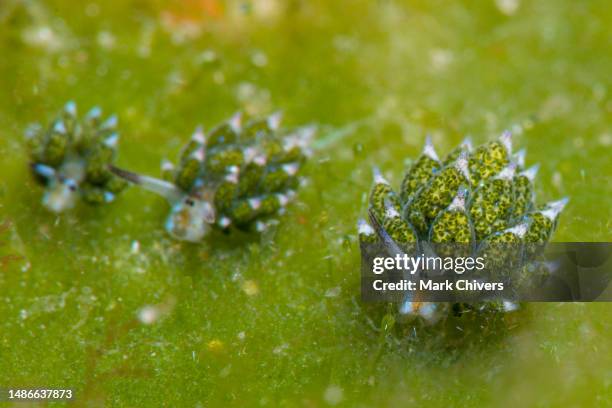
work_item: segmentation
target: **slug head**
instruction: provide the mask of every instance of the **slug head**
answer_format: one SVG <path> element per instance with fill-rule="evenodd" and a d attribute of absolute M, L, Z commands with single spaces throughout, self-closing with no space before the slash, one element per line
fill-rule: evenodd
<path fill-rule="evenodd" d="M 74 207 L 75 204 L 78 197 L 78 188 L 74 180 L 67 179 L 60 181 L 54 182 L 49 185 L 46 190 L 43 197 L 43 205 L 50 210 L 57 213 L 63 212 L 63 211 Z"/>
<path fill-rule="evenodd" d="M 35 164 L 31 167 L 36 174 L 46 181 L 46 186 L 43 198 L 43 205 L 52 212 L 59 213 L 71 208 L 74 206 L 78 197 L 78 183 L 75 179 L 66 177 L 57 172 L 54 168 L 43 164 Z"/>
<path fill-rule="evenodd" d="M 167 232 L 175 238 L 179 240 L 194 242 L 200 241 L 209 231 L 216 218 L 215 209 L 213 203 L 195 194 L 187 194 L 172 183 L 164 180 L 142 175 L 112 166 L 109 166 L 110 171 L 117 176 L 165 198 L 171 206 L 171 210 L 165 224 Z"/>
<path fill-rule="evenodd" d="M 169 215 L 166 222 L 166 229 L 170 235 L 177 239 L 192 242 L 199 242 L 210 230 L 212 225 L 215 221 L 215 212 L 213 204 L 210 202 L 191 195 L 186 195 L 185 197 L 173 204 Z"/>

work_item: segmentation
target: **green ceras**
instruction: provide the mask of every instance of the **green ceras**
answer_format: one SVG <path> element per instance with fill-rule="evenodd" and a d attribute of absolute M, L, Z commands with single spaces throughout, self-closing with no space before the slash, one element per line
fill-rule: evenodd
<path fill-rule="evenodd" d="M 117 118 L 114 114 L 103 121 L 100 108 L 94 107 L 82 118 L 78 118 L 75 102 L 68 102 L 61 113 L 45 128 L 38 124 L 33 125 L 25 132 L 30 152 L 31 168 L 37 180 L 45 186 L 43 204 L 52 211 L 60 212 L 73 207 L 79 198 L 90 204 L 108 203 L 114 200 L 115 196 L 125 188 L 128 183 L 116 177 L 107 168 L 115 159 L 119 135 L 117 131 Z"/>
<path fill-rule="evenodd" d="M 474 149 L 468 139 L 454 149 L 444 159 L 439 159 L 429 137 L 419 158 L 413 162 L 402 181 L 399 193 L 376 171 L 369 203 L 369 221 L 359 220 L 359 240 L 363 244 L 381 241 L 390 253 L 409 251 L 425 243 L 435 243 L 441 257 L 451 255 L 459 247 L 445 244 L 461 244 L 478 252 L 491 251 L 495 244 L 522 243 L 546 244 L 554 231 L 560 213 L 567 202 L 567 198 L 540 206 L 536 206 L 533 185 L 538 165 L 524 170 L 525 150 L 512 154 L 510 133 L 505 131 L 499 139 L 484 144 Z M 419 315 L 430 321 L 435 321 L 449 305 L 416 302 L 410 299 L 401 305 L 400 311 L 407 314 Z M 509 302 L 491 306 L 506 310 L 514 310 L 517 306 Z M 527 266 L 518 264 L 519 269 Z"/>
<path fill-rule="evenodd" d="M 309 146 L 314 132 L 314 128 L 302 128 L 292 131 L 281 131 L 280 126 L 280 115 L 276 114 L 267 118 L 249 120 L 243 125 L 242 115 L 236 114 L 229 120 L 205 134 L 201 128 L 197 129 L 182 151 L 177 167 L 167 161 L 162 162 L 162 179 L 148 177 L 113 167 L 112 171 L 119 176 L 167 199 L 172 209 L 164 227 L 176 239 L 194 242 L 200 241 L 212 227 L 226 231 L 233 227 L 241 229 L 262 231 L 269 226 L 275 216 L 283 213 L 286 205 L 293 199 L 300 184 L 299 172 L 310 151 Z"/>

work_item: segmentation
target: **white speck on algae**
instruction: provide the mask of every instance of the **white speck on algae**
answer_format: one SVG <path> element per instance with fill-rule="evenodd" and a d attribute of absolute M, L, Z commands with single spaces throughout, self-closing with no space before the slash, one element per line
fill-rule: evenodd
<path fill-rule="evenodd" d="M 254 296 L 258 294 L 259 292 L 259 287 L 257 283 L 253 280 L 245 280 L 242 285 L 242 289 L 247 296 Z"/>
<path fill-rule="evenodd" d="M 342 388 L 336 385 L 329 385 L 325 391 L 323 397 L 326 403 L 333 406 L 337 405 L 343 401 L 344 397 L 344 392 Z"/>
<path fill-rule="evenodd" d="M 268 59 L 267 55 L 263 52 L 258 50 L 259 51 L 256 51 L 252 54 L 251 59 L 252 64 L 256 66 L 257 67 L 263 67 L 267 65 L 268 63 Z"/>
<path fill-rule="evenodd" d="M 325 293 L 325 297 L 330 298 L 334 298 L 339 296 L 341 292 L 341 289 L 338 285 L 337 287 L 329 288 Z"/>
<path fill-rule="evenodd" d="M 282 355 L 286 354 L 286 350 L 290 349 L 289 348 L 289 344 L 288 343 L 284 343 L 274 348 L 272 352 L 276 355 Z"/>
<path fill-rule="evenodd" d="M 520 1 L 518 0 L 496 0 L 495 2 L 497 7 L 499 11 L 508 16 L 511 16 L 515 14 L 518 10 L 520 6 Z"/>
<path fill-rule="evenodd" d="M 106 50 L 111 50 L 115 47 L 116 43 L 116 39 L 115 37 L 111 32 L 107 31 L 100 31 L 97 36 L 97 42 L 100 47 Z"/>
<path fill-rule="evenodd" d="M 159 309 L 155 306 L 144 306 L 138 313 L 138 318 L 142 323 L 146 325 L 150 325 L 158 321 L 159 317 L 160 317 L 160 313 Z"/>
<path fill-rule="evenodd" d="M 22 35 L 22 38 L 25 43 L 31 46 L 43 49 L 49 52 L 57 52 L 64 48 L 64 42 L 56 32 L 51 27 L 42 25 L 44 26 L 33 26 L 25 30 Z"/>

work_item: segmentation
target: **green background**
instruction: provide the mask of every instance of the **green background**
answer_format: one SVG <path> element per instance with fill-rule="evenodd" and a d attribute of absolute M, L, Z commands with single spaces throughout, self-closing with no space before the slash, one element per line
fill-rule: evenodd
<path fill-rule="evenodd" d="M 441 332 L 408 324 L 381 331 L 380 313 L 359 305 L 359 255 L 355 232 L 356 220 L 364 215 L 374 165 L 397 185 L 409 160 L 417 156 L 427 132 L 442 155 L 469 133 L 479 144 L 508 128 L 517 130 L 515 145 L 528 147 L 527 164 L 542 163 L 536 187 L 540 202 L 570 196 L 555 241 L 609 241 L 611 216 L 611 9 L 607 1 L 541 1 L 499 0 L 495 2 L 297 1 L 264 0 L 224 3 L 213 0 L 193 0 L 173 3 L 117 0 L 101 2 L 3 0 L 0 4 L 0 221 L 11 222 L 1 234 L 0 256 L 16 255 L 0 268 L 0 386 L 73 387 L 80 402 L 95 406 L 371 406 L 608 406 L 612 404 L 612 310 L 608 304 L 532 304 L 494 324 L 483 319 L 475 332 L 458 320 Z M 168 206 L 158 197 L 132 187 L 111 205 L 100 208 L 80 207 L 62 217 L 47 213 L 40 205 L 41 189 L 30 179 L 22 132 L 31 121 L 46 122 L 71 98 L 82 112 L 95 104 L 119 116 L 122 136 L 119 165 L 157 176 L 161 158 L 174 160 L 197 123 L 209 128 L 241 108 L 256 115 L 282 109 L 286 126 L 317 124 L 316 154 L 304 170 L 309 179 L 277 229 L 262 236 L 213 234 L 200 246 L 171 241 L 161 227 Z M 136 318 L 147 304 L 156 306 L 161 318 L 149 326 Z"/>

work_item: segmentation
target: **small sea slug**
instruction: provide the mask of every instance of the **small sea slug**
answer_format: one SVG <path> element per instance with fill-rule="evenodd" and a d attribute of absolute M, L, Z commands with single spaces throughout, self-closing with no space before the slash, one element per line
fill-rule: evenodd
<path fill-rule="evenodd" d="M 202 240 L 212 228 L 226 231 L 234 227 L 238 229 L 264 231 L 274 217 L 282 213 L 289 202 L 293 200 L 300 185 L 300 171 L 306 159 L 310 154 L 310 143 L 314 133 L 314 128 L 301 128 L 290 132 L 280 129 L 280 116 L 276 114 L 263 119 L 244 120 L 240 114 L 236 114 L 229 120 L 206 133 L 199 127 L 182 150 L 177 166 L 165 160 L 162 164 L 162 179 L 152 178 L 114 167 L 110 169 L 120 177 L 164 197 L 169 203 L 171 208 L 165 224 L 167 232 L 176 239 L 194 242 Z"/>
<path fill-rule="evenodd" d="M 413 163 L 404 177 L 398 192 L 376 170 L 368 208 L 369 220 L 359 220 L 358 225 L 359 238 L 362 246 L 381 241 L 391 255 L 401 252 L 411 253 L 425 244 L 435 244 L 440 256 L 453 256 L 458 248 L 467 248 L 470 254 L 492 251 L 500 245 L 517 244 L 526 248 L 514 265 L 507 259 L 488 257 L 502 265 L 510 265 L 523 271 L 543 269 L 537 266 L 524 264 L 535 259 L 537 245 L 543 246 L 549 241 L 558 221 L 559 215 L 567 202 L 567 198 L 542 205 L 536 204 L 533 185 L 538 169 L 537 165 L 525 169 L 525 149 L 513 154 L 511 134 L 505 131 L 498 139 L 473 148 L 471 141 L 466 140 L 441 159 L 438 155 L 430 139 L 426 140 L 422 153 Z M 408 299 L 400 308 L 400 312 L 420 316 L 432 323 L 452 306 L 450 304 L 421 303 Z M 516 309 L 516 305 L 509 302 L 500 302 L 486 307 L 507 311 Z"/>
<path fill-rule="evenodd" d="M 108 165 L 114 162 L 119 138 L 117 130 L 117 117 L 113 115 L 103 120 L 100 108 L 94 107 L 82 118 L 77 117 L 77 110 L 75 102 L 68 102 L 60 114 L 45 128 L 38 124 L 30 126 L 25 134 L 29 146 L 31 169 L 36 178 L 45 188 L 43 203 L 49 210 L 58 213 L 73 207 L 79 199 L 89 204 L 98 204 L 111 202 L 127 186 L 126 182 L 115 176 L 108 170 Z"/>

